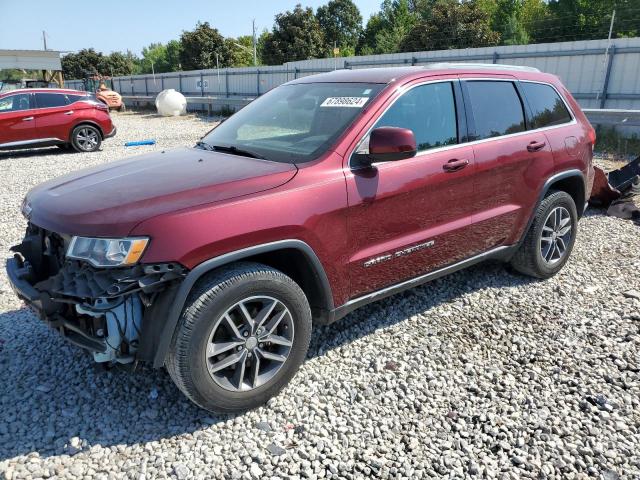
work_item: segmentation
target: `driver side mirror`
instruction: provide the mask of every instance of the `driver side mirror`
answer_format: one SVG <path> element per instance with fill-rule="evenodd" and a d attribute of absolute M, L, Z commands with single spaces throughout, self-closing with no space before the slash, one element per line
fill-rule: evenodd
<path fill-rule="evenodd" d="M 394 127 L 379 127 L 371 131 L 369 142 L 369 154 L 367 155 L 371 163 L 402 160 L 414 157 L 417 152 L 416 140 L 413 131 L 409 129 Z"/>

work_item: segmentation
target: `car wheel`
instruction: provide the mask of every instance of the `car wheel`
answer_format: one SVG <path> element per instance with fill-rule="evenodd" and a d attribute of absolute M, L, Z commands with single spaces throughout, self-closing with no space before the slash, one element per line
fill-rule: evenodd
<path fill-rule="evenodd" d="M 257 407 L 278 393 L 294 375 L 306 356 L 311 334 L 311 312 L 306 296 L 293 280 L 276 269 L 258 263 L 238 263 L 211 273 L 196 286 L 189 297 L 173 337 L 166 363 L 168 372 L 178 387 L 189 399 L 206 410 L 223 413 L 239 412 Z"/>
<path fill-rule="evenodd" d="M 101 144 L 102 139 L 99 131 L 96 127 L 89 125 L 79 125 L 73 131 L 71 137 L 73 148 L 80 152 L 92 152 L 98 150 Z"/>
<path fill-rule="evenodd" d="M 123 101 L 120 106 L 117 108 L 118 112 L 125 112 L 126 110 L 126 106 Z"/>
<path fill-rule="evenodd" d="M 561 270 L 569 258 L 575 242 L 578 227 L 576 206 L 572 197 L 564 191 L 551 191 L 543 200 L 536 210 L 533 221 L 521 246 L 512 259 L 511 264 L 517 271 L 530 276 L 543 279 L 551 277 Z"/>

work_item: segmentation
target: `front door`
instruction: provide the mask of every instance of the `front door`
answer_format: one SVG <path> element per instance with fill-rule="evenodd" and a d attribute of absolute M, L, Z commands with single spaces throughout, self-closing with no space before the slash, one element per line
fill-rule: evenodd
<path fill-rule="evenodd" d="M 381 116 L 372 128 L 387 126 L 409 128 L 415 133 L 419 153 L 411 159 L 376 164 L 370 168 L 346 170 L 348 202 L 348 227 L 350 246 L 349 268 L 352 298 L 413 277 L 465 258 L 468 254 L 466 238 L 471 221 L 470 201 L 473 196 L 474 155 L 472 147 L 459 143 L 461 136 L 456 109 L 455 81 L 440 81 L 413 86 L 398 98 Z M 365 155 L 368 151 L 367 136 L 354 153 Z M 454 160 L 457 168 L 450 168 Z"/>
<path fill-rule="evenodd" d="M 6 144 L 18 144 L 32 140 L 34 135 L 35 129 L 34 112 L 31 107 L 32 97 L 31 93 L 17 93 L 0 99 L 0 146 L 9 146 Z"/>

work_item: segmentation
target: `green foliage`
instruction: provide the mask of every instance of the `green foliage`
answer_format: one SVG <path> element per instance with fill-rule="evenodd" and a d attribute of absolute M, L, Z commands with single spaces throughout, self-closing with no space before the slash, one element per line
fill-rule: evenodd
<path fill-rule="evenodd" d="M 178 41 L 172 40 L 166 44 L 158 43 L 153 43 L 148 46 L 143 48 L 142 53 L 142 59 L 138 61 L 139 73 L 164 73 L 179 70 L 180 66 L 180 50 L 181 46 Z"/>
<path fill-rule="evenodd" d="M 208 22 L 198 22 L 194 31 L 183 31 L 180 41 L 181 45 L 179 56 L 181 65 L 184 70 L 191 70 L 216 68 L 218 58 L 220 68 L 226 67 L 231 65 L 231 53 L 223 37 L 216 28 L 212 28 Z"/>
<path fill-rule="evenodd" d="M 30 75 L 30 71 L 28 71 L 17 69 L 0 69 L 0 82 L 18 82 L 25 78 L 31 77 L 35 75 Z M 36 73 L 35 76 L 40 78 L 40 75 Z"/>
<path fill-rule="evenodd" d="M 236 67 L 244 67 L 253 65 L 253 45 L 252 36 L 247 35 L 236 38 L 229 37 L 224 40 L 231 54 L 231 66 Z"/>
<path fill-rule="evenodd" d="M 315 58 L 322 58 L 326 51 L 324 35 L 316 18 L 311 8 L 303 8 L 299 3 L 293 11 L 289 11 L 276 15 L 275 24 L 271 33 L 265 38 L 262 50 L 263 61 L 267 64 L 275 65 L 287 62 Z"/>
<path fill-rule="evenodd" d="M 432 7 L 428 17 L 421 19 L 405 37 L 402 42 L 400 47 L 402 51 L 438 50 L 443 49 L 493 46 L 499 44 L 500 34 L 491 29 L 489 16 L 474 2 L 468 2 L 460 3 L 456 0 L 444 0 L 438 2 Z"/>
<path fill-rule="evenodd" d="M 362 17 L 358 8 L 351 0 L 331 0 L 328 4 L 318 8 L 316 15 L 319 24 L 324 34 L 325 40 L 328 47 L 328 55 L 332 57 L 334 44 L 340 49 L 341 56 L 346 56 L 354 53 L 363 30 L 362 25 Z"/>
<path fill-rule="evenodd" d="M 404 40 L 420 19 L 419 14 L 415 11 L 416 5 L 408 0 L 384 0 L 381 6 L 381 10 L 375 19 L 372 17 L 367 25 L 365 32 L 366 42 L 361 45 L 360 50 L 363 53 L 376 53 L 376 54 L 397 52 L 400 51 L 401 45 Z"/>

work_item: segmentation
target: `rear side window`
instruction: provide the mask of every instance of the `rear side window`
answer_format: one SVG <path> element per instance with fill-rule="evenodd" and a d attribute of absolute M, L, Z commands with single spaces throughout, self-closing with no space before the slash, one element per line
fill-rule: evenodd
<path fill-rule="evenodd" d="M 397 127 L 411 129 L 415 134 L 418 151 L 420 151 L 457 143 L 458 137 L 454 93 L 450 82 L 444 82 L 418 86 L 410 90 L 399 98 L 383 115 L 376 123 L 375 127 Z"/>
<path fill-rule="evenodd" d="M 68 104 L 67 101 L 66 95 L 62 94 L 50 93 L 35 93 L 37 108 L 47 108 L 64 106 Z"/>
<path fill-rule="evenodd" d="M 69 104 L 74 103 L 78 101 L 85 101 L 90 99 L 91 98 L 86 95 L 67 95 L 67 97 Z"/>
<path fill-rule="evenodd" d="M 564 103 L 554 88 L 545 84 L 522 82 L 521 85 L 532 113 L 531 129 L 541 128 L 566 123 L 572 120 L 571 116 Z"/>
<path fill-rule="evenodd" d="M 466 84 L 475 124 L 476 140 L 511 134 L 524 131 L 525 125 L 522 103 L 513 82 L 503 81 L 468 81 Z"/>

